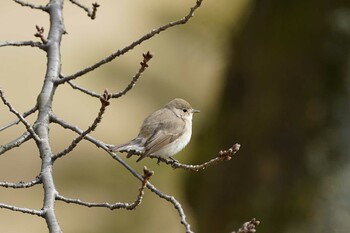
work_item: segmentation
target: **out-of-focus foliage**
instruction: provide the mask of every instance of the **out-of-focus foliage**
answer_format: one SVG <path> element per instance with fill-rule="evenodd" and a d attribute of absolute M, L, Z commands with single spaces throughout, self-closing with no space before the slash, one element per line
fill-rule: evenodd
<path fill-rule="evenodd" d="M 262 221 L 257 232 L 348 232 L 350 228 L 349 182 L 350 152 L 349 140 L 350 136 L 349 82 L 350 78 L 350 1 L 330 1 L 298 0 L 296 1 L 255 1 L 253 7 L 245 25 L 237 36 L 232 36 L 232 43 L 228 45 L 231 52 L 227 64 L 227 71 L 222 98 L 218 103 L 218 109 L 197 141 L 198 148 L 197 161 L 206 160 L 208 155 L 222 147 L 238 142 L 242 144 L 241 150 L 232 161 L 204 172 L 197 176 L 189 176 L 187 184 L 187 196 L 197 219 L 200 232 L 228 232 L 244 221 L 255 217 Z"/>

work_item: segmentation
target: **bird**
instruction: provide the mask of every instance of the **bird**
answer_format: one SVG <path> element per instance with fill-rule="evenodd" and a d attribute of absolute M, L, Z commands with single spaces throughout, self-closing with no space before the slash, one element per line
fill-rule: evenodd
<path fill-rule="evenodd" d="M 182 150 L 190 141 L 192 133 L 192 121 L 193 113 L 197 113 L 201 111 L 192 108 L 192 107 L 186 100 L 179 98 L 175 98 L 168 103 L 162 108 L 154 112 L 147 117 L 146 117 L 141 126 L 138 136 L 125 144 L 109 147 L 110 151 L 121 152 L 127 152 L 127 158 L 130 158 L 133 154 L 140 155 L 136 162 L 138 162 L 148 156 L 176 160 L 172 157 Z"/>

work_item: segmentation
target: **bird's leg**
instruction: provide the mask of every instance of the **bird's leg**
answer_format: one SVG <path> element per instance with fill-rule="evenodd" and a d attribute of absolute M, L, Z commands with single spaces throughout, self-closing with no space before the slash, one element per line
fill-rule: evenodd
<path fill-rule="evenodd" d="M 174 163 L 178 163 L 180 162 L 171 156 L 169 156 L 169 159 L 172 160 L 170 161 Z"/>

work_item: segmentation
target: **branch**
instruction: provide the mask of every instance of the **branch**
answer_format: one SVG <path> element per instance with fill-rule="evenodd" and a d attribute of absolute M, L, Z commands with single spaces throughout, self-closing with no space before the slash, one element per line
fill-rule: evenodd
<path fill-rule="evenodd" d="M 78 199 L 73 199 L 64 197 L 58 194 L 57 193 L 56 200 L 60 200 L 65 202 L 68 203 L 72 203 L 84 206 L 91 208 L 92 207 L 100 207 L 109 208 L 110 210 L 121 209 L 133 210 L 138 206 L 141 204 L 142 199 L 144 195 L 144 190 L 148 181 L 153 174 L 153 171 L 148 170 L 145 166 L 144 169 L 144 173 L 142 182 L 142 186 L 139 189 L 139 193 L 136 199 L 133 203 L 122 203 L 118 202 L 113 204 L 105 203 L 96 203 L 84 202 Z"/>
<path fill-rule="evenodd" d="M 91 10 L 87 7 L 78 2 L 79 1 L 74 0 L 70 0 L 70 2 L 76 5 L 81 8 L 85 11 L 86 11 L 89 17 L 93 20 L 97 17 L 96 16 L 97 9 L 100 5 L 97 3 L 92 3 L 92 10 Z"/>
<path fill-rule="evenodd" d="M 117 93 L 115 93 L 111 94 L 111 98 L 118 98 L 125 94 L 133 88 L 138 80 L 142 75 L 144 71 L 148 68 L 148 63 L 153 57 L 153 56 L 149 51 L 145 53 L 143 53 L 143 61 L 141 62 L 140 63 L 141 66 L 137 73 L 133 76 L 132 80 L 124 90 Z M 66 82 L 74 89 L 80 90 L 82 92 L 93 97 L 100 97 L 100 94 L 97 93 L 84 88 L 77 85 L 71 82 L 71 80 L 70 80 Z"/>
<path fill-rule="evenodd" d="M 32 127 L 24 118 L 19 112 L 14 109 L 10 102 L 8 102 L 4 96 L 4 94 L 2 90 L 0 88 L 0 97 L 5 105 L 9 108 L 10 112 L 14 113 L 20 120 L 25 126 L 26 128 L 31 134 L 36 141 L 41 141 L 40 137 L 36 134 Z"/>
<path fill-rule="evenodd" d="M 6 152 L 7 151 L 19 146 L 31 138 L 32 138 L 32 135 L 27 131 L 26 130 L 21 136 L 14 140 L 6 144 L 1 145 L 0 148 L 0 155 Z"/>
<path fill-rule="evenodd" d="M 35 215 L 42 217 L 43 217 L 44 213 L 44 211 L 42 210 L 37 210 L 25 208 L 18 207 L 14 206 L 1 203 L 0 204 L 0 208 L 7 209 L 14 211 L 15 211 L 28 214 Z"/>
<path fill-rule="evenodd" d="M 20 119 L 18 119 L 14 121 L 7 124 L 8 125 L 3 126 L 0 128 L 0 132 L 10 127 L 19 123 L 20 121 Z M 30 115 L 36 111 L 38 109 L 36 105 L 34 105 L 36 106 L 26 112 L 25 111 L 22 115 L 24 118 Z"/>
<path fill-rule="evenodd" d="M 172 159 L 166 159 L 156 156 L 150 156 L 148 157 L 158 159 L 158 161 L 161 161 L 169 165 L 175 169 L 177 168 L 181 168 L 187 170 L 194 171 L 198 171 L 203 170 L 208 167 L 219 163 L 223 161 L 231 160 L 233 155 L 237 153 L 238 152 L 240 148 L 240 144 L 237 143 L 227 150 L 221 150 L 217 156 L 216 158 L 212 159 L 209 161 L 199 165 L 192 165 L 182 164 L 176 160 Z"/>
<path fill-rule="evenodd" d="M 0 47 L 11 46 L 16 46 L 18 47 L 23 46 L 27 46 L 36 47 L 45 51 L 46 47 L 45 45 L 40 42 L 28 41 L 20 41 L 16 42 L 10 41 L 3 41 L 5 42 L 0 42 Z"/>
<path fill-rule="evenodd" d="M 111 98 L 118 98 L 124 95 L 133 88 L 138 80 L 142 75 L 144 71 L 148 68 L 148 63 L 153 57 L 153 56 L 149 51 L 145 53 L 143 53 L 143 60 L 140 64 L 141 66 L 137 73 L 133 76 L 132 80 L 129 84 L 123 91 L 116 93 L 112 94 Z"/>
<path fill-rule="evenodd" d="M 38 9 L 42 10 L 46 12 L 48 12 L 48 8 L 47 6 L 37 5 L 31 3 L 25 2 L 21 0 L 14 0 L 14 1 L 22 6 L 29 7 L 33 9 Z"/>
<path fill-rule="evenodd" d="M 17 183 L 5 182 L 0 182 L 0 187 L 11 188 L 18 189 L 23 188 L 27 188 L 32 187 L 38 184 L 40 184 L 42 183 L 41 178 L 42 177 L 38 176 L 33 180 L 28 182 L 25 182 L 21 181 Z"/>
<path fill-rule="evenodd" d="M 194 12 L 200 7 L 203 0 L 196 0 L 196 4 L 192 7 L 191 7 L 189 12 L 187 15 L 180 19 L 176 21 L 171 22 L 151 31 L 137 40 L 133 42 L 129 45 L 123 48 L 118 50 L 105 58 L 90 66 L 71 75 L 65 77 L 65 78 L 58 80 L 58 83 L 62 83 L 67 81 L 70 80 L 75 79 L 87 73 L 92 71 L 97 68 L 109 62 L 131 50 L 145 41 L 166 30 L 169 28 L 179 25 L 187 23 L 194 15 Z"/>
<path fill-rule="evenodd" d="M 160 197 L 160 198 L 164 199 L 172 204 L 178 212 L 181 219 L 181 222 L 184 226 L 186 230 L 186 233 L 193 233 L 191 230 L 190 225 L 186 220 L 186 216 L 184 212 L 180 203 L 172 196 L 167 195 L 158 190 L 158 189 L 149 182 L 148 182 L 146 186 L 148 189 Z M 113 159 L 117 161 L 123 166 L 135 177 L 140 180 L 143 180 L 143 177 L 138 173 L 117 155 L 109 151 L 109 148 L 106 143 L 96 139 L 89 135 L 86 135 L 84 139 L 85 139 L 96 145 L 97 147 L 101 148 L 107 152 Z M 52 122 L 56 123 L 60 125 L 64 128 L 69 129 L 79 134 L 81 134 L 83 131 L 77 127 L 68 124 L 53 114 L 51 117 Z"/>
<path fill-rule="evenodd" d="M 101 106 L 98 115 L 95 119 L 92 125 L 88 127 L 88 129 L 83 132 L 76 138 L 75 138 L 69 146 L 61 152 L 53 156 L 52 159 L 54 161 L 57 159 L 62 157 L 72 151 L 77 145 L 85 136 L 91 132 L 96 129 L 97 125 L 101 122 L 102 118 L 107 106 L 110 104 L 109 100 L 111 96 L 110 95 L 108 92 L 108 90 L 106 89 L 103 95 L 100 96 Z"/>
<path fill-rule="evenodd" d="M 256 231 L 256 225 L 257 227 L 260 223 L 260 221 L 259 221 L 254 218 L 252 220 L 244 223 L 240 229 L 239 228 L 237 232 L 235 232 L 235 231 L 231 233 L 255 233 Z"/>
<path fill-rule="evenodd" d="M 43 44 L 47 44 L 47 42 L 48 42 L 46 37 L 44 35 L 44 28 L 37 25 L 35 26 L 37 31 L 34 35 L 36 37 L 40 38 Z"/>

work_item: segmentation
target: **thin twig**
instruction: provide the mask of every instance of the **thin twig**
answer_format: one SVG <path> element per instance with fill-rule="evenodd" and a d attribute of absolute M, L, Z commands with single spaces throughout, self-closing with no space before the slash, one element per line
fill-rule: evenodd
<path fill-rule="evenodd" d="M 151 31 L 129 45 L 123 48 L 118 50 L 105 58 L 90 66 L 84 69 L 79 71 L 74 74 L 70 75 L 58 80 L 58 83 L 63 83 L 69 80 L 75 79 L 87 73 L 92 71 L 97 68 L 107 63 L 124 54 L 139 45 L 145 41 L 166 30 L 169 28 L 179 25 L 187 23 L 194 15 L 194 13 L 201 5 L 203 0 L 196 0 L 196 4 L 192 7 L 191 7 L 189 12 L 187 15 L 180 19 L 176 21 L 171 22 Z"/>
<path fill-rule="evenodd" d="M 0 187 L 11 188 L 17 189 L 24 188 L 29 188 L 42 183 L 41 177 L 39 176 L 37 176 L 34 180 L 27 182 L 25 182 L 21 181 L 17 183 L 7 182 L 0 182 Z"/>
<path fill-rule="evenodd" d="M 29 7 L 33 9 L 38 9 L 42 10 L 46 12 L 48 12 L 48 8 L 47 6 L 37 5 L 31 3 L 25 2 L 21 0 L 14 0 L 14 1 L 22 6 Z"/>
<path fill-rule="evenodd" d="M 79 86 L 71 81 L 67 81 L 70 86 L 74 89 L 80 90 L 82 92 L 93 97 L 99 98 L 100 96 L 101 95 L 97 93 L 92 91 Z"/>
<path fill-rule="evenodd" d="M 75 138 L 69 146 L 61 152 L 58 153 L 52 157 L 53 162 L 54 161 L 57 159 L 62 157 L 72 151 L 85 136 L 91 132 L 96 129 L 97 126 L 100 122 L 105 111 L 107 106 L 110 104 L 109 101 L 109 100 L 111 96 L 108 92 L 108 90 L 106 89 L 103 95 L 100 96 L 101 106 L 98 115 L 93 122 L 91 126 L 87 127 L 89 128 L 83 132 L 76 138 Z"/>
<path fill-rule="evenodd" d="M 34 35 L 36 37 L 40 38 L 43 44 L 47 44 L 47 42 L 48 42 L 46 37 L 44 35 L 44 28 L 37 25 L 35 26 L 37 31 Z"/>
<path fill-rule="evenodd" d="M 93 21 L 96 17 L 97 8 L 100 6 L 98 3 L 92 3 L 92 10 L 87 7 L 83 5 L 79 2 L 76 0 L 68 0 L 72 3 L 83 9 L 83 10 L 87 12 L 88 15 Z"/>
<path fill-rule="evenodd" d="M 35 140 L 39 142 L 41 140 L 39 136 L 37 135 L 32 127 L 19 112 L 14 109 L 10 102 L 8 102 L 4 96 L 4 94 L 2 90 L 0 88 L 0 97 L 5 105 L 9 108 L 10 111 L 16 115 L 25 126 L 26 128 L 31 134 Z"/>
<path fill-rule="evenodd" d="M 235 232 L 235 231 L 231 233 L 255 233 L 256 231 L 256 225 L 257 227 L 260 223 L 260 221 L 259 221 L 254 218 L 252 220 L 244 223 L 240 229 L 239 228 L 237 232 Z"/>
<path fill-rule="evenodd" d="M 0 208 L 7 209 L 14 211 L 15 211 L 27 214 L 36 215 L 42 217 L 44 215 L 44 211 L 42 210 L 39 211 L 39 210 L 30 209 L 26 208 L 16 207 L 18 206 L 9 205 L 1 203 L 0 204 Z"/>
<path fill-rule="evenodd" d="M 32 135 L 27 131 L 21 135 L 21 136 L 10 142 L 6 144 L 4 144 L 0 146 L 0 155 L 4 153 L 9 150 L 14 149 L 12 148 L 18 147 L 31 138 L 32 138 Z"/>
<path fill-rule="evenodd" d="M 36 47 L 45 51 L 46 47 L 45 45 L 40 42 L 28 41 L 3 41 L 5 42 L 0 42 L 0 47 L 10 46 L 14 46 L 18 47 L 23 46 L 27 46 Z"/>
<path fill-rule="evenodd" d="M 199 165 L 194 165 L 182 164 L 178 161 L 173 159 L 165 159 L 160 157 L 154 156 L 149 156 L 150 158 L 154 158 L 167 164 L 174 168 L 174 169 L 179 168 L 192 171 L 198 171 L 203 170 L 210 166 L 217 164 L 223 161 L 231 160 L 233 155 L 237 153 L 238 152 L 240 148 L 240 144 L 236 143 L 230 148 L 226 150 L 221 150 L 215 158 L 211 159 L 211 160 Z"/>
<path fill-rule="evenodd" d="M 124 95 L 133 88 L 138 80 L 142 75 L 144 71 L 148 68 L 148 63 L 153 57 L 153 56 L 149 51 L 145 53 L 143 53 L 143 60 L 140 64 L 141 66 L 137 73 L 133 76 L 132 80 L 124 90 L 120 92 L 112 94 L 111 97 L 112 98 L 118 98 Z"/>
<path fill-rule="evenodd" d="M 1 127 L 0 128 L 0 132 L 10 127 L 19 123 L 20 121 L 20 119 L 18 119 L 14 121 L 9 123 L 8 124 Z M 30 115 L 36 111 L 38 109 L 36 105 L 34 107 L 26 112 L 25 111 L 22 115 L 24 118 Z"/>
<path fill-rule="evenodd" d="M 85 206 L 90 208 L 93 207 L 100 207 L 109 208 L 110 210 L 121 209 L 133 210 L 138 206 L 141 204 L 143 196 L 144 196 L 144 190 L 148 181 L 153 174 L 153 171 L 148 170 L 145 166 L 144 171 L 144 173 L 141 187 L 139 188 L 139 192 L 135 201 L 131 203 L 123 203 L 119 202 L 111 204 L 109 203 L 97 203 L 85 202 L 78 199 L 67 198 L 61 195 L 57 194 L 56 196 L 56 200 L 60 200 L 65 202 L 68 203 L 73 203 L 79 205 Z"/>

